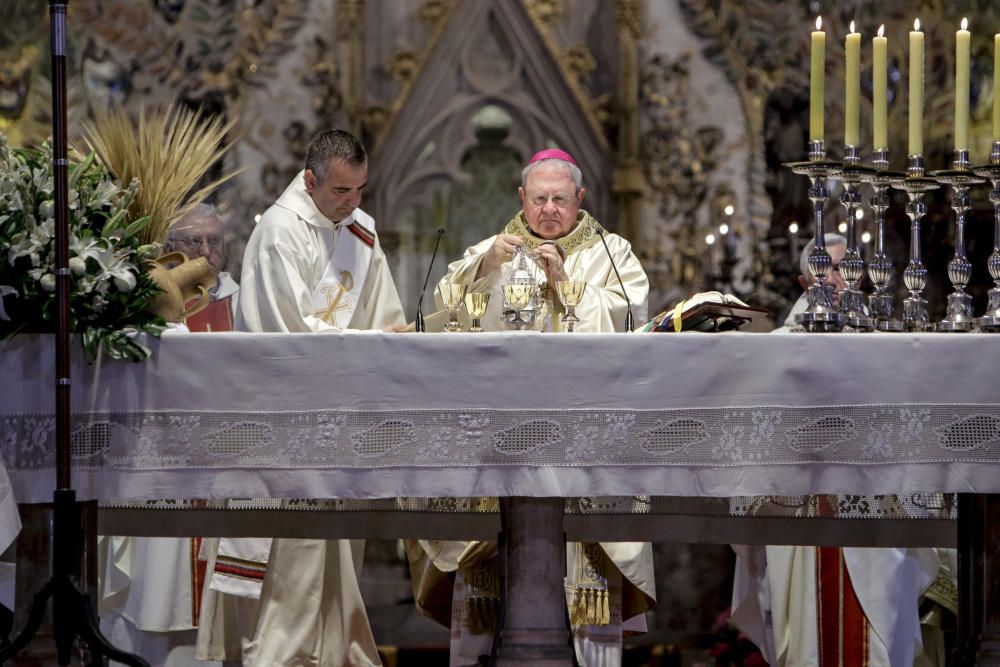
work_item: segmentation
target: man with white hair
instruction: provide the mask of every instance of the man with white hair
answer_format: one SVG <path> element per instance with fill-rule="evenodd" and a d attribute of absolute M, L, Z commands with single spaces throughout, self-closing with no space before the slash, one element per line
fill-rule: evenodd
<path fill-rule="evenodd" d="M 463 258 L 451 263 L 436 292 L 439 303 L 441 283 L 467 284 L 469 291 L 490 291 L 492 295 L 482 327 L 498 331 L 504 324 L 502 285 L 517 248 L 526 248 L 535 260 L 528 263 L 537 283 L 552 285 L 561 280 L 580 280 L 588 284 L 576 312 L 580 320 L 577 331 L 610 332 L 623 330 L 630 302 L 638 321 L 645 320 L 649 281 L 626 239 L 604 230 L 594 217 L 580 207 L 585 195 L 580 168 L 567 152 L 549 148 L 534 155 L 522 172 L 522 185 L 518 190 L 523 209 L 500 232 L 467 249 Z M 578 663 L 590 667 L 613 667 L 621 664 L 622 631 L 646 631 L 644 613 L 656 603 L 650 543 L 567 544 L 566 595 Z M 491 653 L 499 594 L 495 543 L 422 541 L 408 544 L 418 608 L 452 629 L 451 665 L 476 665 L 480 656 Z M 562 307 L 554 289 L 548 289 L 539 310 L 537 327 L 559 332 Z M 448 581 L 454 572 L 454 590 L 443 585 L 434 590 L 430 583 Z M 609 257 L 610 252 L 621 278 L 620 283 Z M 607 251 L 599 235 L 606 236 Z M 432 607 L 449 612 L 433 613 Z"/>
<path fill-rule="evenodd" d="M 170 226 L 164 246 L 164 252 L 182 252 L 190 259 L 205 257 L 218 279 L 217 285 L 211 292 L 211 302 L 202 310 L 186 318 L 186 324 L 191 331 L 232 331 L 239 286 L 229 273 L 224 270 L 228 257 L 223 220 L 215 206 L 201 202 L 189 212 Z"/>
<path fill-rule="evenodd" d="M 830 255 L 832 263 L 830 269 L 825 277 L 826 284 L 833 286 L 833 304 L 835 308 L 839 306 L 839 293 L 847 285 L 839 270 L 839 265 L 847 250 L 847 241 L 844 236 L 834 233 L 825 233 L 824 238 L 826 250 Z M 803 294 L 797 300 L 786 318 L 782 327 L 774 331 L 779 332 L 785 332 L 796 328 L 795 316 L 804 312 L 808 307 L 808 300 L 806 291 L 816 281 L 809 268 L 808 260 L 815 246 L 814 238 L 807 243 L 800 256 L 800 273 L 798 281 L 803 290 Z"/>

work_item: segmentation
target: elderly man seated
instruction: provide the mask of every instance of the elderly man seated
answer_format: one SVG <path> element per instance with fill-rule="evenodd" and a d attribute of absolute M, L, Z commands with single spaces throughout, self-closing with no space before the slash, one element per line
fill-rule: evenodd
<path fill-rule="evenodd" d="M 439 302 L 442 283 L 467 284 L 469 291 L 490 291 L 492 295 L 483 328 L 496 330 L 505 325 L 502 286 L 517 248 L 528 249 L 536 260 L 527 262 L 539 282 L 551 285 L 560 280 L 580 280 L 588 283 L 578 311 L 581 331 L 610 332 L 623 329 L 630 300 L 638 318 L 644 318 L 649 281 L 628 242 L 618 235 L 605 232 L 596 219 L 580 207 L 585 195 L 580 168 L 567 152 L 551 149 L 538 152 L 524 169 L 519 194 L 523 208 L 501 232 L 467 249 L 463 258 L 452 263 L 437 290 Z M 651 545 L 645 543 L 567 544 L 566 596 L 577 659 L 583 666 L 620 666 L 623 631 L 646 631 L 643 613 L 655 603 Z M 499 600 L 496 543 L 421 542 L 408 544 L 416 595 L 421 610 L 452 628 L 451 665 L 477 665 L 479 656 L 491 653 Z M 553 290 L 548 290 L 536 315 L 538 328 L 558 331 L 561 305 Z M 622 278 L 620 283 L 609 257 L 609 251 Z M 605 250 L 599 234 L 605 234 L 609 250 Z"/>

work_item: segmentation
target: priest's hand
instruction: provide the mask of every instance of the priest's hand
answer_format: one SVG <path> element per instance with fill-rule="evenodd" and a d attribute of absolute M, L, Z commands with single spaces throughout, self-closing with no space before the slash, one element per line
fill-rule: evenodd
<path fill-rule="evenodd" d="M 565 252 L 557 243 L 541 243 L 535 250 L 534 255 L 544 269 L 549 284 L 554 286 L 555 282 L 568 280 L 564 265 L 565 256 Z"/>
<path fill-rule="evenodd" d="M 516 249 L 524 244 L 524 240 L 519 236 L 510 234 L 498 234 L 493 244 L 484 255 L 476 275 L 477 279 L 499 269 L 502 264 L 511 260 Z"/>

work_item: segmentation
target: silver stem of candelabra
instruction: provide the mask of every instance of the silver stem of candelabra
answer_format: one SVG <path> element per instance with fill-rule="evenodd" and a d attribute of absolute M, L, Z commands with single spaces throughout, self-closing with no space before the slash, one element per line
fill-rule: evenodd
<path fill-rule="evenodd" d="M 926 177 L 923 155 L 909 155 L 908 160 L 907 177 L 892 185 L 907 192 L 909 202 L 906 207 L 906 212 L 911 221 L 911 234 L 909 262 L 903 273 L 903 279 L 908 291 L 908 297 L 904 300 L 903 319 L 905 329 L 912 331 L 927 331 L 931 329 L 927 307 L 927 301 L 921 296 L 927 282 L 927 271 L 922 261 L 920 229 L 921 220 L 926 213 L 926 205 L 923 200 L 924 192 L 938 188 L 938 183 L 934 180 Z"/>
<path fill-rule="evenodd" d="M 971 208 L 971 200 L 969 194 L 969 187 L 984 181 L 970 171 L 969 153 L 968 149 L 956 150 L 952 170 L 935 173 L 936 179 L 940 182 L 952 186 L 954 192 L 951 207 L 955 213 L 956 228 L 954 254 L 948 265 L 948 275 L 953 287 L 952 293 L 948 295 L 946 316 L 937 326 L 938 331 L 955 332 L 970 332 L 975 326 L 971 296 L 965 290 L 972 273 L 972 265 L 966 256 L 965 239 L 965 226 L 967 213 Z"/>
<path fill-rule="evenodd" d="M 992 145 L 990 164 L 974 170 L 976 174 L 992 181 L 992 190 L 990 194 L 990 199 L 994 207 L 994 235 L 993 250 L 987 262 L 987 268 L 994 281 L 994 287 L 989 290 L 989 301 L 985 314 L 976 320 L 977 327 L 984 332 L 1000 332 L 1000 141 L 995 141 Z"/>
<path fill-rule="evenodd" d="M 869 296 L 869 313 L 875 321 L 875 328 L 880 331 L 893 332 L 903 331 L 903 322 L 896 317 L 893 297 L 888 289 L 894 274 L 894 266 L 887 252 L 885 241 L 885 214 L 890 205 L 889 185 L 903 175 L 889 172 L 889 148 L 877 148 L 874 153 L 873 165 L 875 172 L 866 180 L 873 186 L 873 194 L 869 203 L 875 214 L 875 242 L 873 258 L 868 262 L 868 274 L 875 291 Z"/>
<path fill-rule="evenodd" d="M 839 331 L 843 326 L 843 317 L 833 304 L 833 286 L 826 283 L 826 278 L 832 267 L 832 260 L 825 246 L 824 207 L 829 195 L 826 182 L 829 175 L 840 164 L 826 160 L 826 153 L 823 140 L 813 140 L 808 143 L 809 161 L 791 165 L 794 171 L 808 176 L 810 180 L 809 197 L 814 209 L 814 246 L 808 260 L 808 265 L 814 281 L 807 289 L 808 308 L 794 318 L 805 330 L 812 332 Z"/>
<path fill-rule="evenodd" d="M 846 331 L 872 331 L 875 321 L 865 312 L 863 295 L 859 289 L 859 283 L 865 273 L 865 263 L 858 247 L 857 220 L 856 215 L 861 205 L 862 199 L 859 186 L 868 169 L 861 166 L 860 149 L 851 145 L 845 146 L 843 167 L 835 174 L 844 183 L 844 191 L 841 197 L 841 203 L 846 208 L 847 240 L 846 252 L 839 265 L 840 272 L 847 284 L 841 291 L 839 296 L 840 306 L 839 310 L 843 317 Z"/>

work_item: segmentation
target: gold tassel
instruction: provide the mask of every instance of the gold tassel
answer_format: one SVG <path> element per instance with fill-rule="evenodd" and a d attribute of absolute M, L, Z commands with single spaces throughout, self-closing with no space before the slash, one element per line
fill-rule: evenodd
<path fill-rule="evenodd" d="M 601 618 L 599 622 L 600 625 L 610 625 L 609 591 L 604 589 L 601 593 L 602 604 L 601 607 Z"/>
<path fill-rule="evenodd" d="M 579 588 L 574 588 L 573 601 L 570 620 L 571 625 L 578 626 L 584 624 L 586 611 L 585 606 L 584 592 Z"/>
<path fill-rule="evenodd" d="M 475 635 L 488 634 L 493 632 L 496 624 L 496 607 L 499 601 L 494 598 L 474 597 L 467 600 L 467 621 L 470 633 Z"/>

